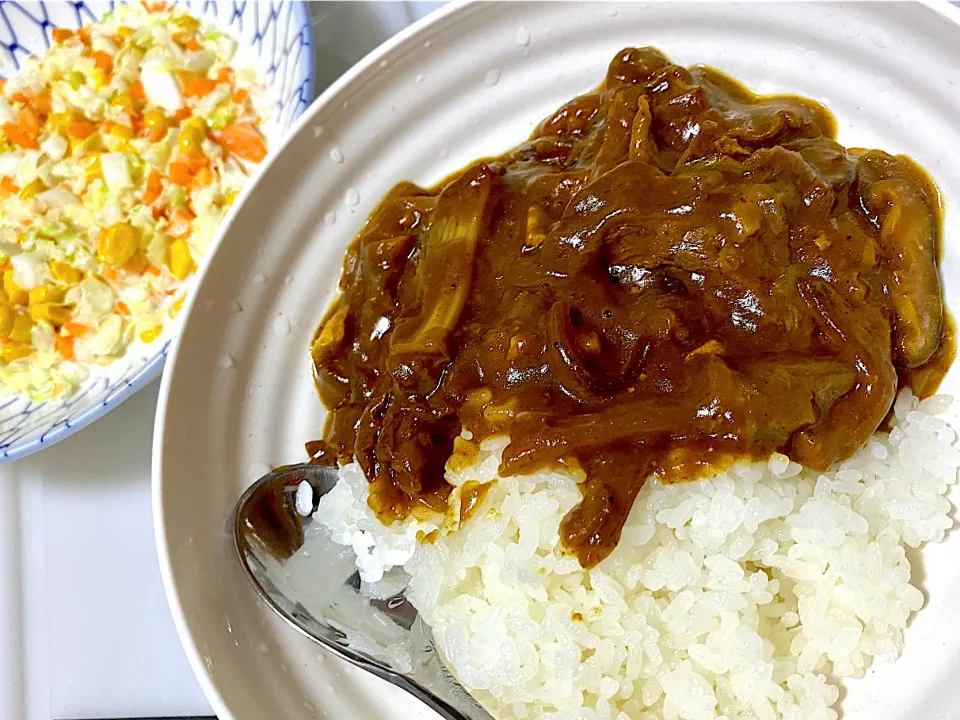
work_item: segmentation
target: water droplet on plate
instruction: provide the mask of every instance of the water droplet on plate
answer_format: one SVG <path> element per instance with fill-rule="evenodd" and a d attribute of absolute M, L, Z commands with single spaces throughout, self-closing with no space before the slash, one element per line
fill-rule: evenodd
<path fill-rule="evenodd" d="M 517 30 L 516 36 L 516 40 L 517 44 L 521 46 L 526 46 L 530 44 L 531 38 L 530 32 L 524 27 L 522 27 Z"/>
<path fill-rule="evenodd" d="M 446 159 L 449 155 L 449 151 L 446 149 L 442 149 L 439 153 L 439 157 L 442 159 Z"/>
<path fill-rule="evenodd" d="M 253 278 L 253 283 L 262 285 L 266 283 L 267 279 L 266 275 L 262 273 L 257 273 Z"/>
<path fill-rule="evenodd" d="M 220 361 L 220 366 L 225 369 L 230 369 L 235 367 L 236 363 L 233 357 L 229 354 L 225 354 Z"/>
<path fill-rule="evenodd" d="M 612 8 L 608 10 L 607 15 L 608 17 L 613 18 L 617 16 L 618 14 L 618 9 L 616 8 Z"/>
<path fill-rule="evenodd" d="M 341 149 L 337 147 L 332 147 L 329 154 L 334 163 L 340 164 L 344 162 L 344 154 Z"/>
<path fill-rule="evenodd" d="M 889 40 L 885 31 L 879 28 L 874 28 L 870 33 L 870 38 L 878 49 L 886 49 L 889 45 Z"/>
<path fill-rule="evenodd" d="M 234 300 L 231 306 L 231 310 L 234 312 L 242 312 L 243 308 L 242 304 L 238 301 Z"/>
<path fill-rule="evenodd" d="M 322 136 L 323 132 L 323 127 L 320 125 L 318 125 L 314 127 L 314 134 L 315 138 L 318 138 Z"/>
<path fill-rule="evenodd" d="M 266 643 L 265 642 L 261 642 L 259 646 L 259 648 L 260 652 L 265 653 L 268 651 L 268 647 Z"/>
<path fill-rule="evenodd" d="M 289 335 L 291 331 L 291 326 L 289 320 L 281 315 L 274 319 L 273 324 L 273 332 L 280 337 L 285 337 Z"/>
<path fill-rule="evenodd" d="M 337 217 L 335 212 L 331 211 L 326 213 L 324 218 L 324 222 L 326 226 L 333 226 L 336 222 Z"/>
<path fill-rule="evenodd" d="M 288 275 L 284 280 L 284 285 L 289 285 L 294 282 L 296 276 L 292 275 Z"/>
<path fill-rule="evenodd" d="M 344 201 L 346 205 L 350 207 L 354 207 L 358 205 L 360 201 L 360 194 L 356 189 L 351 187 L 346 190 L 344 196 Z"/>
<path fill-rule="evenodd" d="M 385 68 L 389 65 L 389 61 L 385 59 L 380 61 L 379 65 L 381 68 Z"/>
<path fill-rule="evenodd" d="M 418 74 L 415 79 L 416 84 L 417 83 L 422 83 L 424 79 L 424 75 L 420 74 Z"/>
<path fill-rule="evenodd" d="M 342 109 L 346 110 L 349 106 L 349 101 L 347 100 L 342 103 Z"/>
<path fill-rule="evenodd" d="M 215 303 L 215 299 L 208 299 L 203 302 L 203 309 L 206 311 L 211 311 L 214 307 Z"/>
<path fill-rule="evenodd" d="M 493 68 L 486 73 L 484 79 L 484 83 L 488 86 L 495 86 L 499 81 L 501 76 L 501 72 L 498 68 Z"/>
<path fill-rule="evenodd" d="M 428 40 L 424 42 L 423 47 L 426 48 L 430 48 L 432 45 L 432 41 Z"/>

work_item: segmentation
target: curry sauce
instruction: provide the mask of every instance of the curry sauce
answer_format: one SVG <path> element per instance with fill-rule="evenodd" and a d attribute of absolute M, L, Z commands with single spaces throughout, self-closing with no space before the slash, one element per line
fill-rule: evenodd
<path fill-rule="evenodd" d="M 912 160 L 875 150 L 846 149 L 836 142 L 836 123 L 823 105 L 795 96 L 757 96 L 714 69 L 678 67 L 652 47 L 619 52 L 599 89 L 574 99 L 541 123 L 528 141 L 502 156 L 475 163 L 429 190 L 401 182 L 384 198 L 346 253 L 338 296 L 315 336 L 312 354 L 320 397 L 330 410 L 323 439 L 307 445 L 315 463 L 358 460 L 371 484 L 370 504 L 385 521 L 446 504 L 445 465 L 461 432 L 470 431 L 473 443 L 496 434 L 510 435 L 499 474 L 510 475 L 563 464 L 583 469 L 583 501 L 562 522 L 563 543 L 589 568 L 612 551 L 636 494 L 651 473 L 668 482 L 696 479 L 741 457 L 762 458 L 777 450 L 817 470 L 849 457 L 882 424 L 901 385 L 932 393 L 954 358 L 953 332 L 943 309 L 937 269 L 941 227 L 939 194 L 931 181 Z"/>

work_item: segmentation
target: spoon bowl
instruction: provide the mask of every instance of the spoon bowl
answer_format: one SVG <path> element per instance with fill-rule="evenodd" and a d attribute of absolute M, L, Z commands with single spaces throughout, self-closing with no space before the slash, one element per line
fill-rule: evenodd
<path fill-rule="evenodd" d="M 317 527 L 313 518 L 319 499 L 336 485 L 337 468 L 307 464 L 281 467 L 257 480 L 239 499 L 234 513 L 234 542 L 243 570 L 264 602 L 295 629 L 345 660 L 401 688 L 422 701 L 447 720 L 493 720 L 491 716 L 455 680 L 439 658 L 430 630 L 401 591 L 390 594 L 360 581 L 350 549 L 333 543 L 324 529 Z"/>

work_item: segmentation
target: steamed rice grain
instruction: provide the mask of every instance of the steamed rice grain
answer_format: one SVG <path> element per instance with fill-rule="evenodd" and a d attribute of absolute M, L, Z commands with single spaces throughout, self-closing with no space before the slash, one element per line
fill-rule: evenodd
<path fill-rule="evenodd" d="M 911 568 L 904 549 L 940 540 L 952 525 L 946 492 L 956 480 L 960 454 L 953 446 L 955 432 L 937 415 L 947 411 L 950 399 L 940 395 L 920 402 L 906 389 L 897 400 L 892 432 L 876 435 L 852 459 L 819 474 L 776 454 L 766 462 L 740 463 L 701 482 L 667 486 L 652 479 L 639 494 L 615 552 L 589 571 L 560 547 L 559 524 L 581 496 L 575 475 L 547 470 L 513 478 L 495 476 L 506 438 L 486 439 L 474 464 L 447 478 L 455 488 L 450 505 L 459 507 L 459 488 L 469 481 L 492 483 L 481 507 L 460 528 L 458 512 L 383 526 L 366 506 L 367 482 L 356 463 L 342 467 L 339 485 L 321 501 L 316 517 L 337 543 L 352 548 L 364 583 L 378 583 L 391 568 L 402 568 L 410 580 L 406 594 L 432 628 L 440 654 L 457 677 L 497 718 L 564 720 L 691 720 L 747 718 L 837 719 L 838 680 L 861 677 L 875 658 L 893 660 L 901 653 L 905 624 L 923 604 L 923 594 L 910 583 Z M 441 531 L 432 544 L 419 541 L 434 530 Z"/>

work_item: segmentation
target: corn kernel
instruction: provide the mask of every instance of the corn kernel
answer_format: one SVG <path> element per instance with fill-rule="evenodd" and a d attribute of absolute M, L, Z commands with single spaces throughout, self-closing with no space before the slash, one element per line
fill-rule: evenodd
<path fill-rule="evenodd" d="M 58 261 L 52 261 L 49 263 L 51 274 L 54 279 L 66 285 L 75 285 L 80 283 L 84 277 L 84 272 L 66 263 Z"/>
<path fill-rule="evenodd" d="M 235 201 L 237 196 L 237 192 L 230 192 L 225 196 L 224 201 L 224 206 L 231 206 Z"/>
<path fill-rule="evenodd" d="M 83 73 L 79 71 L 74 70 L 69 73 L 69 83 L 72 89 L 77 90 L 85 84 L 85 77 Z"/>
<path fill-rule="evenodd" d="M 19 196 L 20 200 L 28 200 L 48 189 L 41 179 L 35 179 L 29 183 L 20 191 Z"/>
<path fill-rule="evenodd" d="M 35 321 L 45 320 L 55 325 L 62 325 L 70 320 L 72 313 L 72 308 L 58 303 L 48 302 L 31 304 L 29 309 L 31 318 Z"/>
<path fill-rule="evenodd" d="M 174 19 L 174 24 L 186 31 L 194 32 L 200 28 L 200 22 L 195 18 L 189 15 L 183 14 Z"/>
<path fill-rule="evenodd" d="M 4 271 L 3 277 L 3 287 L 8 297 L 13 304 L 24 305 L 28 304 L 28 293 L 22 289 L 14 282 L 12 269 Z"/>
<path fill-rule="evenodd" d="M 206 136 L 207 127 L 206 122 L 202 117 L 194 116 L 183 123 L 178 138 L 178 145 L 181 152 L 188 155 L 202 153 L 202 144 Z"/>
<path fill-rule="evenodd" d="M 171 306 L 169 310 L 169 314 L 171 318 L 175 318 L 179 314 L 182 309 L 185 297 L 181 295 Z"/>
<path fill-rule="evenodd" d="M 170 269 L 174 276 L 181 280 L 186 279 L 194 268 L 194 263 L 188 244 L 182 239 L 178 239 L 171 243 L 170 248 Z"/>
<path fill-rule="evenodd" d="M 27 344 L 32 343 L 32 334 L 33 322 L 30 316 L 25 313 L 17 313 L 13 330 L 10 335 L 11 339 L 17 342 Z"/>
<path fill-rule="evenodd" d="M 106 81 L 106 77 L 103 71 L 99 68 L 95 68 L 91 71 L 90 76 L 93 81 L 93 85 L 96 90 L 102 88 Z"/>
<path fill-rule="evenodd" d="M 121 92 L 116 95 L 111 102 L 113 106 L 121 108 L 128 113 L 136 113 L 138 109 L 136 100 L 133 97 L 129 92 Z"/>
<path fill-rule="evenodd" d="M 150 329 L 142 332 L 141 331 L 140 336 L 141 340 L 145 343 L 149 343 L 155 340 L 161 333 L 163 328 L 162 325 L 158 325 Z"/>
<path fill-rule="evenodd" d="M 145 127 L 147 128 L 149 139 L 154 142 L 159 142 L 166 134 L 169 127 L 169 121 L 161 110 L 153 109 L 145 113 L 144 118 Z"/>
<path fill-rule="evenodd" d="M 127 26 L 121 26 L 117 29 L 116 34 L 125 39 L 127 39 L 133 35 L 134 31 L 133 29 Z"/>
<path fill-rule="evenodd" d="M 87 184 L 91 183 L 95 179 L 102 177 L 102 168 L 100 158 L 100 153 L 95 153 L 95 154 L 85 159 L 83 163 L 85 179 Z"/>
<path fill-rule="evenodd" d="M 51 303 L 58 303 L 62 301 L 65 294 L 64 290 L 48 286 L 39 286 L 29 291 L 28 296 L 30 304 Z"/>
<path fill-rule="evenodd" d="M 121 222 L 110 227 L 98 239 L 98 253 L 102 261 L 118 265 L 122 265 L 132 258 L 139 248 L 141 233 L 139 229 L 127 222 Z"/>
<path fill-rule="evenodd" d="M 18 359 L 30 356 L 34 352 L 29 345 L 21 343 L 10 343 L 5 345 L 0 350 L 0 355 L 5 363 L 10 363 Z"/>
<path fill-rule="evenodd" d="M 8 338 L 13 331 L 16 320 L 16 310 L 8 303 L 0 303 L 0 337 Z"/>
<path fill-rule="evenodd" d="M 103 142 L 103 136 L 98 132 L 82 140 L 76 137 L 69 136 L 69 144 L 71 153 L 82 154 L 91 154 L 103 152 L 106 148 Z"/>
<path fill-rule="evenodd" d="M 114 124 L 110 130 L 110 134 L 115 137 L 127 140 L 131 139 L 135 136 L 133 130 L 128 126 L 121 124 Z"/>

